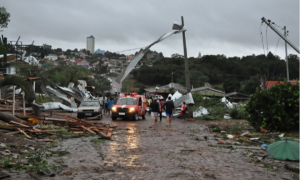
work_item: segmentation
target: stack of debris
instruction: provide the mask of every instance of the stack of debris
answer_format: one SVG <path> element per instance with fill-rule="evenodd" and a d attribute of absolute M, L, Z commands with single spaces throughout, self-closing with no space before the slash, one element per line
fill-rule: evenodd
<path fill-rule="evenodd" d="M 60 130 L 55 130 L 55 128 L 51 128 L 54 130 L 44 130 L 39 127 L 46 125 L 53 124 L 54 126 L 58 126 L 65 127 L 70 133 L 81 134 L 86 133 L 99 134 L 105 138 L 110 139 L 112 135 L 112 132 L 116 126 L 112 126 L 111 124 L 101 123 L 100 122 L 94 123 L 83 120 L 78 119 L 72 116 L 62 115 L 64 118 L 59 119 L 57 118 L 43 117 L 45 118 L 37 117 L 32 117 L 28 118 L 28 122 L 23 120 L 6 113 L 0 111 L 0 129 L 9 130 L 17 130 L 6 134 L 12 134 L 20 132 L 24 134 L 28 139 L 32 137 L 27 133 L 39 135 L 45 133 L 50 134 L 54 134 Z M 43 141 L 52 141 L 50 140 L 40 140 Z"/>

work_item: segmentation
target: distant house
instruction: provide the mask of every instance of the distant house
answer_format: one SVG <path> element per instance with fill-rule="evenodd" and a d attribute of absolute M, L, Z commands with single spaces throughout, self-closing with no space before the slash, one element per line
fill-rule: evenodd
<path fill-rule="evenodd" d="M 61 59 L 66 59 L 66 56 L 65 55 L 64 55 L 57 56 Z"/>
<path fill-rule="evenodd" d="M 98 54 L 105 54 L 105 50 L 102 50 L 98 49 L 93 53 Z"/>
<path fill-rule="evenodd" d="M 210 87 L 204 86 L 203 87 L 195 88 L 191 89 L 191 93 L 199 93 L 203 96 L 207 96 L 214 97 L 212 96 L 219 97 L 223 97 L 225 96 L 225 92 L 215 89 L 214 89 Z"/>
<path fill-rule="evenodd" d="M 120 72 L 121 69 L 119 68 L 110 68 L 109 71 L 111 73 L 116 73 Z"/>
<path fill-rule="evenodd" d="M 146 92 L 155 93 L 153 92 L 162 93 L 175 93 L 173 92 L 178 91 L 182 93 L 183 93 L 187 92 L 186 87 L 182 86 L 183 85 L 176 83 L 172 83 L 172 82 L 166 85 L 160 86 L 158 86 L 154 88 L 146 88 L 145 90 Z"/>
<path fill-rule="evenodd" d="M 79 52 L 76 52 L 72 51 L 71 54 L 78 56 L 79 54 Z"/>
<path fill-rule="evenodd" d="M 7 54 L 7 59 L 6 57 L 7 63 L 2 66 L 2 68 L 0 68 L 0 74 L 9 74 L 11 75 L 16 74 L 16 67 L 10 63 L 13 62 L 16 60 L 16 56 L 12 54 Z M 4 55 L 0 55 L 0 62 L 3 62 L 3 59 Z"/>
<path fill-rule="evenodd" d="M 131 55 L 126 56 L 126 59 L 131 61 L 132 60 L 134 59 L 135 55 L 131 54 Z"/>
<path fill-rule="evenodd" d="M 275 85 L 279 83 L 282 84 L 284 84 L 284 81 L 266 81 L 266 89 L 268 90 L 270 87 Z M 299 84 L 299 81 L 289 81 L 289 83 L 293 84 L 291 85 L 298 84 Z M 264 89 L 264 86 L 261 80 L 262 85 L 261 83 L 261 89 Z"/>
<path fill-rule="evenodd" d="M 154 59 L 158 58 L 158 54 L 156 53 L 150 53 L 152 54 L 147 54 L 147 59 Z"/>
<path fill-rule="evenodd" d="M 224 96 L 231 102 L 237 102 L 249 100 L 250 98 L 248 95 L 237 92 L 230 92 L 232 93 L 228 93 Z"/>
<path fill-rule="evenodd" d="M 98 60 L 97 62 L 93 63 L 92 66 L 93 70 L 96 70 L 97 66 L 98 68 L 99 62 Z"/>
<path fill-rule="evenodd" d="M 51 49 L 53 47 L 51 45 L 43 44 L 43 47 L 46 49 Z"/>
<path fill-rule="evenodd" d="M 88 68 L 90 63 L 84 60 L 77 60 L 76 63 L 76 65 L 84 66 Z"/>
<path fill-rule="evenodd" d="M 59 58 L 56 56 L 49 56 L 51 55 L 44 57 L 44 60 L 47 61 L 55 61 Z"/>
<path fill-rule="evenodd" d="M 68 60 L 67 65 L 75 65 L 76 64 L 76 60 L 74 59 L 69 59 L 69 62 Z"/>

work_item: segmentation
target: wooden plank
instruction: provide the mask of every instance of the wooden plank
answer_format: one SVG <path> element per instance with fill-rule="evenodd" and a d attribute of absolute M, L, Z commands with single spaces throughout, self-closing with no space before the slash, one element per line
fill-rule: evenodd
<path fill-rule="evenodd" d="M 107 134 L 107 138 L 111 138 L 112 134 L 112 132 L 108 132 Z"/>
<path fill-rule="evenodd" d="M 31 127 L 26 125 L 13 121 L 8 122 L 11 123 L 19 125 L 25 127 Z"/>
<path fill-rule="evenodd" d="M 112 132 L 114 130 L 110 128 L 101 128 L 93 127 L 89 129 L 97 131 L 96 130 L 96 129 L 102 131 L 108 132 Z"/>
<path fill-rule="evenodd" d="M 87 128 L 83 126 L 79 126 L 82 128 L 94 134 L 96 134 L 96 133 L 88 128 Z"/>
<path fill-rule="evenodd" d="M 98 132 L 98 133 L 106 138 L 107 138 L 107 135 L 103 132 L 97 129 L 93 129 L 97 132 Z"/>
<path fill-rule="evenodd" d="M 32 138 L 24 132 L 24 131 L 19 128 L 17 128 L 19 131 L 29 138 Z"/>

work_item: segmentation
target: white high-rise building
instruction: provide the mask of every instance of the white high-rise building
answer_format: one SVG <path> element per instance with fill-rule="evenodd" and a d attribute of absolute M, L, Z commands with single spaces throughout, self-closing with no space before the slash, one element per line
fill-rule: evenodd
<path fill-rule="evenodd" d="M 94 54 L 95 50 L 95 39 L 92 35 L 88 37 L 87 38 L 86 50 L 89 51 L 90 51 L 91 54 Z"/>

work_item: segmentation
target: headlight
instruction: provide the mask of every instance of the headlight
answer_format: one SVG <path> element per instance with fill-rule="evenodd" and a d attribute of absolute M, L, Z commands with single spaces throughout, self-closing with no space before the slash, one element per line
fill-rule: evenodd
<path fill-rule="evenodd" d="M 130 112 L 134 112 L 136 110 L 134 108 L 130 108 L 129 111 Z"/>
<path fill-rule="evenodd" d="M 118 109 L 116 107 L 112 107 L 112 111 L 116 111 Z"/>
<path fill-rule="evenodd" d="M 95 109 L 94 112 L 99 112 L 99 109 Z"/>

